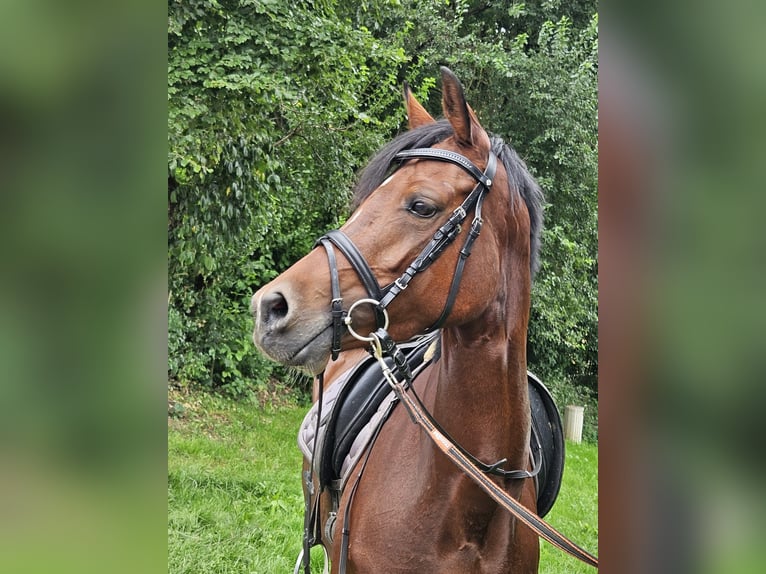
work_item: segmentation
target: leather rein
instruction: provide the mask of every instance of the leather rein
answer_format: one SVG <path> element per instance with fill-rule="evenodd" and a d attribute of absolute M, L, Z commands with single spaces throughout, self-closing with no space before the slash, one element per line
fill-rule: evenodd
<path fill-rule="evenodd" d="M 507 479 L 533 478 L 540 470 L 539 464 L 531 471 L 501 469 L 506 459 L 490 464 L 482 463 L 453 440 L 425 408 L 412 387 L 412 374 L 402 352 L 388 334 L 388 317 L 386 308 L 409 284 L 414 277 L 429 267 L 461 233 L 461 225 L 473 209 L 474 217 L 459 255 L 445 305 L 439 317 L 426 333 L 440 328 L 448 317 L 456 299 L 465 264 L 483 224 L 481 213 L 483 201 L 493 184 L 497 166 L 497 157 L 490 151 L 486 168 L 483 172 L 465 157 L 452 151 L 432 148 L 417 148 L 399 152 L 393 158 L 400 163 L 410 159 L 428 159 L 448 162 L 460 167 L 476 179 L 477 184 L 459 207 L 455 209 L 401 276 L 385 287 L 381 287 L 365 258 L 347 235 L 339 230 L 331 231 L 319 238 L 315 245 L 321 245 L 327 253 L 331 279 L 332 359 L 336 360 L 341 350 L 341 341 L 344 327 L 357 339 L 370 343 L 372 355 L 379 361 L 386 380 L 414 422 L 421 426 L 437 447 L 495 501 L 547 541 L 587 564 L 598 567 L 598 559 L 565 537 L 506 493 L 485 475 L 492 474 Z M 334 246 L 340 250 L 357 273 L 369 296 L 354 303 L 344 312 Z M 360 335 L 352 328 L 352 313 L 360 304 L 371 304 L 375 315 L 376 331 L 367 336 Z M 307 519 L 304 530 L 303 566 L 306 573 L 310 572 L 310 544 L 314 542 Z M 345 570 L 349 530 L 345 521 L 341 554 L 341 571 Z M 393 372 L 383 360 L 386 355 L 394 359 Z M 320 375 L 318 400 L 321 408 L 323 379 Z"/>

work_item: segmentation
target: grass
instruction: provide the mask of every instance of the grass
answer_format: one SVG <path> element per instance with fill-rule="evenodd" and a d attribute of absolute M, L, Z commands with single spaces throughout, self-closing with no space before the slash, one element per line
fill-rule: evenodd
<path fill-rule="evenodd" d="M 597 445 L 590 443 L 575 444 L 567 441 L 565 469 L 561 488 L 557 500 L 545 520 L 560 532 L 593 554 L 598 554 L 598 452 Z M 594 574 L 596 570 L 541 540 L 540 573 L 549 573 Z"/>
<path fill-rule="evenodd" d="M 213 573 L 283 574 L 291 572 L 301 544 L 303 503 L 300 481 L 301 455 L 296 444 L 297 430 L 307 409 L 288 402 L 264 407 L 206 395 L 175 397 L 182 415 L 168 419 L 168 572 L 172 574 Z M 556 528 L 593 553 L 597 548 L 597 446 L 568 444 L 564 480 L 558 500 L 546 519 Z M 595 571 L 545 543 L 541 542 L 541 573 L 588 573 Z"/>
<path fill-rule="evenodd" d="M 174 573 L 253 573 L 262 574 L 291 572 L 301 537 L 303 504 L 300 481 L 301 455 L 294 440 L 305 410 L 297 407 L 262 407 L 209 396 L 200 396 L 183 419 L 168 419 L 168 571 Z"/>

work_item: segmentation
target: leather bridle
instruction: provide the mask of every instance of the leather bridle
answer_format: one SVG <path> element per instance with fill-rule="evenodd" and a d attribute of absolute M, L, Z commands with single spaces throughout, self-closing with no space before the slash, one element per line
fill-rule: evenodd
<path fill-rule="evenodd" d="M 396 153 L 393 160 L 401 163 L 410 159 L 429 159 L 452 163 L 462 168 L 476 179 L 477 183 L 464 200 L 434 234 L 429 242 L 400 276 L 387 286 L 381 287 L 365 258 L 349 237 L 340 230 L 331 231 L 318 239 L 315 245 L 322 245 L 327 253 L 331 279 L 331 308 L 333 332 L 332 343 L 332 360 L 336 359 L 341 350 L 341 339 L 344 327 L 357 339 L 368 342 L 378 339 L 391 342 L 385 352 L 393 358 L 395 367 L 405 378 L 409 378 L 409 368 L 405 359 L 386 331 L 388 327 L 387 307 L 409 284 L 414 277 L 428 268 L 460 234 L 462 224 L 470 212 L 474 210 L 474 217 L 458 257 L 455 269 L 443 310 L 435 322 L 422 333 L 428 333 L 441 328 L 448 317 L 454 305 L 461 281 L 466 260 L 470 255 L 475 241 L 479 236 L 483 224 L 482 207 L 485 197 L 492 187 L 497 168 L 497 156 L 490 150 L 486 168 L 483 172 L 467 158 L 455 152 L 436 148 L 417 148 Z M 333 245 L 342 252 L 357 274 L 370 298 L 355 301 L 347 311 L 343 309 L 336 255 Z M 522 470 L 506 470 L 501 467 L 508 461 L 502 459 L 490 464 L 481 462 L 456 443 L 458 450 L 484 472 L 508 479 L 534 478 L 540 470 L 539 463 L 532 471 Z M 352 314 L 354 309 L 365 302 L 371 304 L 375 313 L 376 331 L 369 337 L 359 335 L 352 328 Z M 450 435 L 432 418 L 431 423 L 447 436 Z"/>
<path fill-rule="evenodd" d="M 427 333 L 440 328 L 449 316 L 457 296 L 466 260 L 470 255 L 474 242 L 480 233 L 483 222 L 481 215 L 483 201 L 492 186 L 497 166 L 497 157 L 490 151 L 486 169 L 482 171 L 467 158 L 455 152 L 434 148 L 418 148 L 399 152 L 393 158 L 400 163 L 410 159 L 429 159 L 451 163 L 460 167 L 474 177 L 477 181 L 476 185 L 459 207 L 455 209 L 447 220 L 434 234 L 429 242 L 407 268 L 402 275 L 385 287 L 381 287 L 365 258 L 349 237 L 340 230 L 332 230 L 318 239 L 315 245 L 322 245 L 326 250 L 330 269 L 332 298 L 331 311 L 333 332 L 331 353 L 334 361 L 340 353 L 344 323 L 350 324 L 350 315 L 344 311 L 334 246 L 341 251 L 357 274 L 372 301 L 377 328 L 382 328 L 384 320 L 383 312 L 398 295 L 406 289 L 412 279 L 431 265 L 455 239 L 461 231 L 461 225 L 473 209 L 474 215 L 468 234 L 459 254 L 454 275 L 443 310 L 436 322 L 423 332 Z"/>
<path fill-rule="evenodd" d="M 474 217 L 458 258 L 444 308 L 435 322 L 424 333 L 440 329 L 448 318 L 456 299 L 466 262 L 483 224 L 481 214 L 483 202 L 493 183 L 497 166 L 497 156 L 490 151 L 486 168 L 483 172 L 464 156 L 452 151 L 433 148 L 417 148 L 399 152 L 393 158 L 400 163 L 412 159 L 429 159 L 451 163 L 460 167 L 474 177 L 477 183 L 459 207 L 455 209 L 401 276 L 385 287 L 381 287 L 365 258 L 349 237 L 340 230 L 331 231 L 319 238 L 314 246 L 321 245 L 326 251 L 330 270 L 332 327 L 333 331 L 331 351 L 333 361 L 339 356 L 344 326 L 356 339 L 371 342 L 372 353 L 380 363 L 385 378 L 416 424 L 420 425 L 437 446 L 467 475 L 500 505 L 549 542 L 586 563 L 598 567 L 598 559 L 572 542 L 507 494 L 485 475 L 492 474 L 507 479 L 535 478 L 540 469 L 541 460 L 532 470 L 505 470 L 500 467 L 508 461 L 503 459 L 493 464 L 482 463 L 453 440 L 426 409 L 415 392 L 409 367 L 399 348 L 387 333 L 388 319 L 386 308 L 409 284 L 414 277 L 428 268 L 461 233 L 461 225 L 473 209 Z M 360 279 L 370 298 L 355 301 L 346 312 L 343 307 L 335 246 L 341 251 Z M 368 337 L 360 336 L 351 326 L 353 309 L 364 303 L 372 304 L 377 329 Z M 350 509 L 360 476 L 360 471 L 347 505 L 340 551 L 340 571 L 345 572 L 348 558 Z M 310 509 L 307 501 L 303 551 L 296 565 L 296 573 L 302 562 L 305 573 L 310 573 L 310 548 L 315 541 L 309 521 Z M 319 382 L 317 425 L 321 419 L 322 389 L 324 383 L 322 373 Z M 394 359 L 393 371 L 383 361 L 385 355 Z M 311 469 L 307 478 L 307 488 L 313 489 Z"/>

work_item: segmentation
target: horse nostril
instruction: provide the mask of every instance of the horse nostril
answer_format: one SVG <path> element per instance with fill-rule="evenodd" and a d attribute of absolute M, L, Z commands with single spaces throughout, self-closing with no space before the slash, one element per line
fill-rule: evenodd
<path fill-rule="evenodd" d="M 284 318 L 288 313 L 289 308 L 286 298 L 279 292 L 275 292 L 263 296 L 261 303 L 261 321 L 264 323 L 272 323 Z"/>

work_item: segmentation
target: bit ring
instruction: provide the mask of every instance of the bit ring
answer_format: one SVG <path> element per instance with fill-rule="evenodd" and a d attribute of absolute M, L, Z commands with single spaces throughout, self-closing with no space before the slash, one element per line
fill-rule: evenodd
<path fill-rule="evenodd" d="M 369 304 L 379 308 L 382 312 L 384 316 L 384 322 L 383 329 L 387 329 L 389 324 L 389 318 L 386 309 L 379 307 L 380 302 L 374 299 L 368 298 L 365 298 L 358 300 L 351 305 L 344 320 L 344 323 L 352 336 L 361 341 L 367 342 L 371 342 L 375 340 L 375 337 L 371 336 L 365 337 L 356 332 L 352 327 L 352 314 L 356 307 L 362 304 Z"/>

